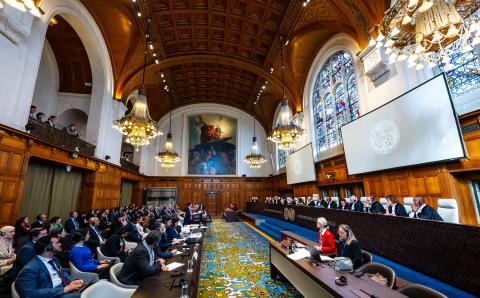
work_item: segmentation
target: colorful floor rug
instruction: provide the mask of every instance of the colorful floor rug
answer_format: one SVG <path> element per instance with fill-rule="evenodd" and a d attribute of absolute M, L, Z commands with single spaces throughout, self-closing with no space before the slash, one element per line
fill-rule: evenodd
<path fill-rule="evenodd" d="M 241 222 L 227 223 L 223 220 L 214 220 L 209 226 L 203 248 L 202 268 L 198 293 L 198 297 L 303 297 L 291 286 L 270 279 L 269 248 L 269 241 Z"/>

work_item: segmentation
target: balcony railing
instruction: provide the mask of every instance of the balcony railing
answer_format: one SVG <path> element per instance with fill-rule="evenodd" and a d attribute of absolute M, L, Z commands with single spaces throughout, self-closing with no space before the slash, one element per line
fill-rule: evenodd
<path fill-rule="evenodd" d="M 139 165 L 137 165 L 130 161 L 124 158 L 120 158 L 120 162 L 121 166 L 123 169 L 139 173 Z"/>
<path fill-rule="evenodd" d="M 96 146 L 89 143 L 76 137 L 69 135 L 61 130 L 57 129 L 39 121 L 29 118 L 27 126 L 27 130 L 29 130 L 31 135 L 41 138 L 45 140 L 54 145 L 60 146 L 72 150 L 77 151 L 82 154 L 90 156 L 94 156 Z"/>

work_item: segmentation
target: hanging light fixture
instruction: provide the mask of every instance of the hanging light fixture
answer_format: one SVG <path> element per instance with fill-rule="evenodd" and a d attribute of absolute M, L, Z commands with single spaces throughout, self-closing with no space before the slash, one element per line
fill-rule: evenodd
<path fill-rule="evenodd" d="M 256 135 L 255 132 L 256 132 L 255 123 L 255 115 L 254 117 L 254 127 L 253 140 L 251 149 L 252 149 L 251 153 L 249 155 L 245 156 L 244 161 L 249 164 L 250 168 L 256 169 L 261 168 L 262 164 L 266 162 L 267 160 L 263 154 L 259 153 L 259 152 Z"/>
<path fill-rule="evenodd" d="M 167 140 L 165 144 L 165 151 L 162 151 L 158 153 L 155 157 L 156 160 L 160 162 L 160 166 L 166 168 L 173 168 L 177 162 L 181 161 L 181 160 L 177 152 L 173 151 L 173 145 L 171 129 L 171 114 L 170 112 L 169 130 L 167 134 Z"/>
<path fill-rule="evenodd" d="M 142 84 L 135 99 L 133 97 L 134 105 L 129 114 L 118 120 L 114 120 L 112 127 L 118 130 L 126 136 L 126 142 L 136 147 L 136 151 L 138 151 L 140 146 L 142 146 L 150 144 L 150 139 L 162 134 L 159 130 L 158 126 L 149 114 L 149 113 L 146 95 L 146 89 L 144 85 L 147 53 L 147 38 L 145 38 L 144 65 L 143 67 Z M 148 33 L 150 30 L 150 20 L 148 20 Z"/>
<path fill-rule="evenodd" d="M 283 96 L 279 116 L 276 120 L 275 126 L 272 130 L 271 136 L 268 139 L 273 142 L 278 144 L 279 148 L 282 150 L 290 150 L 295 148 L 295 144 L 297 140 L 303 136 L 304 130 L 293 122 L 293 115 L 285 95 L 284 65 L 283 58 L 283 50 L 284 44 L 281 38 L 280 42 L 281 50 L 281 66 L 282 78 Z"/>
<path fill-rule="evenodd" d="M 480 42 L 480 24 L 477 16 L 472 17 L 480 7 L 480 1 L 460 0 L 398 0 L 385 14 L 382 24 L 374 27 L 371 31 L 372 39 L 370 45 L 383 46 L 387 48 L 386 52 L 393 62 L 405 56 L 416 57 L 409 59 L 410 65 L 429 64 L 445 61 L 445 57 L 450 56 L 460 49 L 464 51 L 472 50 L 475 42 Z M 386 37 L 388 41 L 383 44 L 382 39 Z"/>
<path fill-rule="evenodd" d="M 35 4 L 33 0 L 4 0 L 5 3 L 10 6 L 22 12 L 27 12 L 27 9 L 30 14 L 31 14 L 36 17 L 41 17 L 43 13 L 40 8 L 38 8 Z M 2 8 L 4 4 L 0 3 L 0 8 Z"/>

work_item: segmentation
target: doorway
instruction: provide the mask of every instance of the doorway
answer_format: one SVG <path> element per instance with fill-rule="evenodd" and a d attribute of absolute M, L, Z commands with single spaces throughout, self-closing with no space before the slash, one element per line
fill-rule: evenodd
<path fill-rule="evenodd" d="M 219 194 L 218 192 L 210 191 L 208 192 L 206 192 L 206 205 L 208 213 L 213 216 L 219 216 L 219 212 L 217 209 L 217 203 L 219 198 Z"/>

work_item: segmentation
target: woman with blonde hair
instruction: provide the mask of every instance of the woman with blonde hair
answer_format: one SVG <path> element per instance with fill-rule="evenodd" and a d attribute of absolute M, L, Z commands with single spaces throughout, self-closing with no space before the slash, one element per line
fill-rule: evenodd
<path fill-rule="evenodd" d="M 340 243 L 339 241 L 339 246 L 338 257 L 344 257 L 348 258 L 352 261 L 354 270 L 358 268 L 362 265 L 363 260 L 360 245 L 358 241 L 355 237 L 353 232 L 349 226 L 345 224 L 340 224 L 338 228 L 338 232 Z"/>
<path fill-rule="evenodd" d="M 15 232 L 15 227 L 11 226 L 5 226 L 0 229 L 0 275 L 2 275 L 12 268 L 14 262 L 16 258 L 13 247 L 13 243 Z"/>

